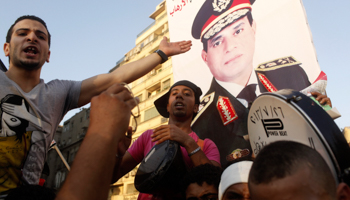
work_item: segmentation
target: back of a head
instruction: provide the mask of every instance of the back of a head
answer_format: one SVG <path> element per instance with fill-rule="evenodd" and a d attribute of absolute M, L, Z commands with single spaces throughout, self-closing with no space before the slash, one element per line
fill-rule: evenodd
<path fill-rule="evenodd" d="M 311 178 L 314 184 L 315 184 L 327 191 L 330 196 L 335 196 L 336 188 L 336 183 L 328 166 L 320 154 L 315 150 L 303 144 L 291 141 L 278 141 L 265 146 L 259 153 L 253 163 L 249 176 L 249 186 L 251 189 L 251 185 L 268 184 L 272 182 L 295 174 L 298 170 L 306 168 L 310 170 L 311 177 L 305 177 L 305 180 Z"/>
<path fill-rule="evenodd" d="M 187 188 L 190 184 L 195 183 L 199 184 L 197 185 L 201 185 L 205 182 L 209 185 L 214 185 L 216 189 L 217 188 L 218 188 L 220 181 L 222 170 L 220 167 L 215 166 L 211 164 L 205 164 L 192 168 L 187 174 L 184 178 L 183 181 L 183 189 L 185 192 Z"/>

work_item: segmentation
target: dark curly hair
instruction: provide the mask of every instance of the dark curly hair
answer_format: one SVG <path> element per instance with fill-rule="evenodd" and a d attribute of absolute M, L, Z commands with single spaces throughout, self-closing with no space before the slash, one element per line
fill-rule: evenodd
<path fill-rule="evenodd" d="M 184 193 L 185 192 L 188 186 L 193 183 L 196 183 L 201 186 L 205 181 L 208 185 L 214 185 L 216 189 L 217 188 L 218 188 L 220 182 L 222 171 L 223 170 L 219 167 L 215 166 L 211 164 L 205 164 L 195 167 L 188 172 L 183 179 L 182 185 L 183 189 Z"/>

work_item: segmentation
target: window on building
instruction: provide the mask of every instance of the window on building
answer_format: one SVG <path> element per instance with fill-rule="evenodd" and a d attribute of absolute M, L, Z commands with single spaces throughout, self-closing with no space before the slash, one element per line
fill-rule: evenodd
<path fill-rule="evenodd" d="M 67 162 L 73 162 L 73 161 L 75 157 L 76 152 L 74 151 L 73 150 L 70 154 L 70 160 Z"/>
<path fill-rule="evenodd" d="M 66 156 L 66 161 L 69 162 L 71 161 L 69 160 L 70 158 L 70 152 L 68 150 Z"/>
<path fill-rule="evenodd" d="M 141 113 L 140 116 L 136 118 L 135 117 L 136 121 L 136 124 L 134 119 L 133 118 L 132 121 L 132 127 L 135 127 L 137 122 L 137 125 L 141 123 Z"/>
<path fill-rule="evenodd" d="M 126 187 L 126 194 L 138 193 L 136 192 L 138 192 L 135 187 L 134 184 L 127 184 Z"/>
<path fill-rule="evenodd" d="M 170 79 L 166 79 L 168 80 L 163 81 L 162 86 L 162 90 L 166 90 L 170 88 Z"/>
<path fill-rule="evenodd" d="M 65 124 L 64 124 L 63 128 L 63 132 L 65 132 L 69 131 L 70 127 L 70 123 L 69 122 Z"/>
<path fill-rule="evenodd" d="M 156 94 L 160 92 L 161 88 L 160 83 L 158 83 L 156 84 L 151 87 L 147 89 L 147 97 L 149 98 L 156 95 Z"/>
<path fill-rule="evenodd" d="M 142 102 L 143 98 L 142 100 L 143 94 L 139 94 L 138 96 L 135 96 L 139 98 L 139 102 Z"/>
<path fill-rule="evenodd" d="M 159 114 L 156 108 L 157 107 L 153 107 L 145 111 L 144 120 L 145 121 L 146 121 L 157 116 L 159 116 Z"/>
<path fill-rule="evenodd" d="M 112 192 L 112 196 L 118 195 L 122 195 L 123 193 L 123 185 L 119 185 L 111 188 Z"/>
<path fill-rule="evenodd" d="M 63 183 L 66 177 L 66 172 L 62 172 L 61 181 L 61 183 Z"/>
<path fill-rule="evenodd" d="M 56 174 L 55 179 L 55 187 L 58 188 L 59 188 L 61 184 L 61 180 L 62 174 L 59 170 Z"/>

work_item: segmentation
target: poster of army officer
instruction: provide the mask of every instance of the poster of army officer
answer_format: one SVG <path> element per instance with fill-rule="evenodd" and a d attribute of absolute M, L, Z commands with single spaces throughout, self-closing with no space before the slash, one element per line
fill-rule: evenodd
<path fill-rule="evenodd" d="M 261 92 L 272 91 L 287 88 L 301 90 L 309 86 L 318 76 L 320 72 L 307 25 L 304 11 L 300 1 L 290 0 L 217 0 L 185 1 L 167 1 L 170 37 L 172 39 L 190 39 L 194 40 L 192 49 L 189 53 L 173 60 L 175 80 L 186 79 L 198 83 L 206 93 L 202 99 L 199 113 L 192 123 L 192 128 L 203 138 L 211 138 L 217 145 L 221 155 L 221 162 L 224 167 L 238 159 L 251 154 L 249 142 L 245 138 L 247 131 L 246 120 L 251 103 Z"/>

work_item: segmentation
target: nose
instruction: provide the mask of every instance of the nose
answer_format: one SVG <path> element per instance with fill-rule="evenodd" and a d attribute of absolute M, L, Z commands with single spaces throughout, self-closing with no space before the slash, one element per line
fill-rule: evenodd
<path fill-rule="evenodd" d="M 176 98 L 180 98 L 183 99 L 182 93 L 180 92 L 179 91 L 176 95 Z"/>
<path fill-rule="evenodd" d="M 234 36 L 230 36 L 232 37 L 227 37 L 225 45 L 226 53 L 230 52 L 237 48 L 237 40 L 238 39 L 234 38 Z"/>
<path fill-rule="evenodd" d="M 28 33 L 27 37 L 27 41 L 36 42 L 37 42 L 38 39 L 35 33 L 33 32 L 29 32 L 31 33 Z"/>

